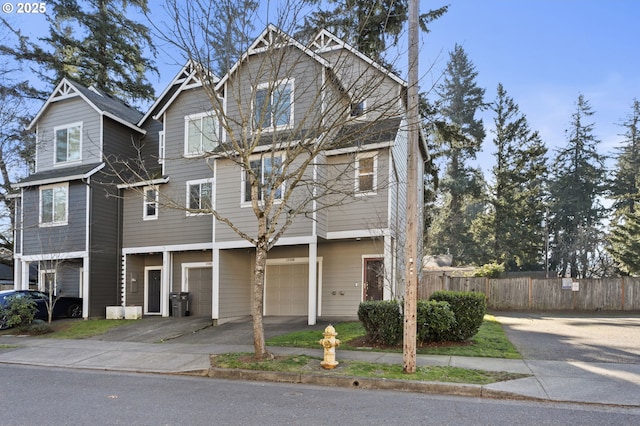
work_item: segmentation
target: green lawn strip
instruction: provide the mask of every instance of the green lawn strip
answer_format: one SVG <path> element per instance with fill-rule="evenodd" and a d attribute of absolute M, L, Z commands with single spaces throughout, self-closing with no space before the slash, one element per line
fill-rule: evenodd
<path fill-rule="evenodd" d="M 64 324 L 64 327 L 57 329 L 52 333 L 44 334 L 39 337 L 62 339 L 83 339 L 103 334 L 112 328 L 119 327 L 136 321 L 137 320 L 90 319 L 88 320 L 83 320 L 71 321 Z"/>
<path fill-rule="evenodd" d="M 323 369 L 320 365 L 320 358 L 303 355 L 297 355 L 279 356 L 274 359 L 260 361 L 255 359 L 252 353 L 229 353 L 211 356 L 211 367 L 222 368 L 253 370 L 276 372 L 320 374 L 339 376 L 425 381 L 473 384 L 486 384 L 526 377 L 526 375 L 514 373 L 474 370 L 444 366 L 419 366 L 415 374 L 404 374 L 401 365 L 373 363 L 360 361 L 341 360 L 337 368 L 330 370 Z"/>
<path fill-rule="evenodd" d="M 491 315 L 486 315 L 478 333 L 467 343 L 436 344 L 419 347 L 415 350 L 418 354 L 500 358 L 513 359 L 521 359 L 521 355 L 508 339 L 500 323 Z M 338 349 L 349 350 L 355 350 L 395 352 L 402 352 L 401 347 L 383 348 L 362 347 L 359 343 L 354 346 L 351 342 L 366 335 L 360 322 L 345 322 L 334 325 L 341 343 Z M 322 337 L 322 331 L 303 331 L 286 334 L 267 339 L 267 345 L 274 346 L 312 348 L 321 348 L 318 342 Z"/>

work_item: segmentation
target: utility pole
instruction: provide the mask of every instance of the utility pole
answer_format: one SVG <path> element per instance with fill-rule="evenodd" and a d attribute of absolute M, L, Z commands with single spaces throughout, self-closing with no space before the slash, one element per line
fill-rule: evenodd
<path fill-rule="evenodd" d="M 418 267 L 421 263 L 418 259 L 417 239 L 418 235 L 418 178 L 417 180 L 419 150 L 418 145 L 419 132 L 418 91 L 418 0 L 409 0 L 408 12 L 409 16 L 408 75 L 408 97 L 407 101 L 408 141 L 407 187 L 407 212 L 405 258 L 405 290 L 404 313 L 403 356 L 403 373 L 416 373 L 417 300 Z"/>

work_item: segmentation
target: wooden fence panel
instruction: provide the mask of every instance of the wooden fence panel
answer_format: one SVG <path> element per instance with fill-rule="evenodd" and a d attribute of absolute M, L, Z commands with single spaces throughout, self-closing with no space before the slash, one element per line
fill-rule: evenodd
<path fill-rule="evenodd" d="M 513 279 L 490 279 L 490 290 L 488 293 L 487 305 L 493 309 L 503 310 L 518 309 L 528 309 L 529 305 L 529 288 L 530 278 L 517 278 Z"/>
<path fill-rule="evenodd" d="M 425 274 L 419 286 L 418 295 L 420 299 L 426 299 L 435 291 L 441 290 L 464 291 L 475 291 L 484 293 L 487 297 L 487 305 L 489 309 L 503 310 L 514 309 L 525 310 L 529 309 L 538 310 L 571 310 L 640 311 L 640 278 L 632 277 L 576 280 L 579 287 L 577 291 L 562 288 L 562 280 L 558 278 L 544 279 L 535 279 L 523 277 L 518 277 L 498 279 L 490 279 L 483 277 L 454 277 L 430 274 Z"/>

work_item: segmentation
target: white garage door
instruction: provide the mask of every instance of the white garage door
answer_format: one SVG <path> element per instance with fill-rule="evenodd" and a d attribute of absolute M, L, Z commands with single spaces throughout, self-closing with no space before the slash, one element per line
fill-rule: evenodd
<path fill-rule="evenodd" d="M 301 264 L 275 265 L 268 265 L 266 271 L 265 298 L 265 315 L 298 316 L 303 316 L 308 314 L 308 264 Z"/>

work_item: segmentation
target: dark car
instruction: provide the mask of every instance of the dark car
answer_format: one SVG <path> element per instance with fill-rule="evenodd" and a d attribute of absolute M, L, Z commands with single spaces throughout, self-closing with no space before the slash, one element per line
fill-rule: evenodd
<path fill-rule="evenodd" d="M 34 319 L 48 320 L 48 315 L 47 304 L 49 300 L 49 295 L 43 292 L 32 290 L 8 290 L 4 291 L 0 291 L 0 307 L 6 307 L 9 301 L 11 296 L 23 297 L 27 297 L 35 301 L 37 309 Z M 52 318 L 68 317 L 73 318 L 78 318 L 82 317 L 82 298 L 72 297 L 58 296 L 55 301 Z M 7 328 L 5 322 L 4 318 L 0 318 L 0 329 Z"/>

